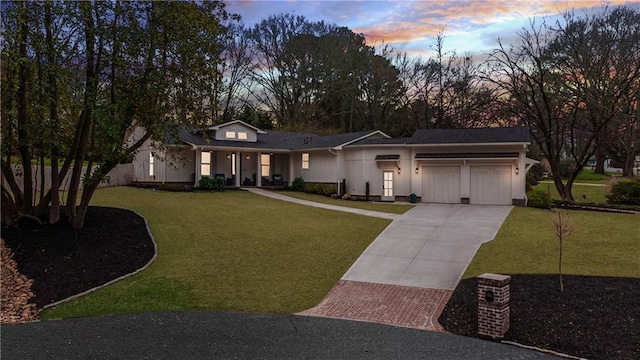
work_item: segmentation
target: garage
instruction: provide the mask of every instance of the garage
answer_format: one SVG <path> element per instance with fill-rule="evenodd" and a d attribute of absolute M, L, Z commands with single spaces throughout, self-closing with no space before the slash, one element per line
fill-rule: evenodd
<path fill-rule="evenodd" d="M 425 166 L 423 169 L 423 191 L 422 202 L 447 203 L 461 203 L 460 190 L 460 181 L 461 175 L 460 166 Z"/>
<path fill-rule="evenodd" d="M 511 170 L 511 166 L 471 166 L 470 183 L 470 204 L 487 204 L 512 205 L 512 193 Z"/>

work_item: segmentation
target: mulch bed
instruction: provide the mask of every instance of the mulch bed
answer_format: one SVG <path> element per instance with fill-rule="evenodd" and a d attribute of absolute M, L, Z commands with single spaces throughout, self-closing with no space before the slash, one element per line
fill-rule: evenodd
<path fill-rule="evenodd" d="M 93 288 L 143 267 L 154 256 L 154 245 L 148 232 L 143 218 L 128 210 L 103 207 L 91 207 L 86 215 L 84 227 L 76 233 L 66 221 L 40 226 L 30 223 L 24 223 L 18 228 L 2 228 L 2 235 L 7 245 L 14 253 L 14 259 L 17 263 L 19 272 L 33 281 L 32 291 L 36 296 L 30 300 L 40 308 L 46 305 Z"/>
<path fill-rule="evenodd" d="M 588 359 L 640 359 L 640 278 L 619 278 L 564 275 L 564 292 L 559 291 L 558 275 L 512 275 L 510 286 L 511 296 L 511 326 L 504 339 L 526 345 L 534 346 Z M 468 279 L 460 282 L 439 319 L 440 324 L 449 332 L 477 338 L 477 279 Z"/>

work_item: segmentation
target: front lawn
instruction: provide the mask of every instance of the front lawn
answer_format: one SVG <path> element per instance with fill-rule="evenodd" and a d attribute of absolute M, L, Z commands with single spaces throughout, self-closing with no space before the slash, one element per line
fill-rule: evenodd
<path fill-rule="evenodd" d="M 640 214 L 620 214 L 580 211 L 565 212 L 579 225 L 575 233 L 564 241 L 563 250 L 563 274 L 628 277 L 640 277 Z M 465 273 L 464 278 L 474 277 L 486 272 L 513 274 L 553 274 L 557 272 L 558 250 L 558 241 L 553 232 L 552 222 L 553 212 L 539 209 L 515 207 L 506 220 L 494 240 L 482 246 Z"/>
<path fill-rule="evenodd" d="M 607 189 L 606 185 L 608 181 L 593 180 L 579 183 L 574 183 L 572 187 L 572 193 L 576 202 L 581 203 L 594 203 L 605 204 L 606 200 L 605 196 Z M 553 200 L 562 200 L 555 186 L 552 182 L 547 182 L 545 181 L 536 187 L 550 194 Z"/>
<path fill-rule="evenodd" d="M 478 337 L 478 312 L 477 276 L 485 272 L 511 275 L 510 290 L 510 326 L 504 340 L 589 359 L 640 359 L 640 323 L 640 230 L 640 214 L 623 214 L 577 211 L 565 211 L 578 225 L 576 232 L 563 241 L 563 267 L 564 291 L 560 291 L 558 271 L 558 241 L 553 232 L 551 211 L 531 208 L 514 208 L 494 240 L 482 245 L 448 302 L 439 320 L 446 330 L 455 334 Z"/>
<path fill-rule="evenodd" d="M 119 207 L 133 210 L 145 217 L 158 244 L 158 258 L 148 269 L 137 275 L 41 314 L 42 319 L 147 311 L 232 311 L 255 312 L 296 312 L 315 306 L 369 244 L 391 222 L 387 220 L 309 207 L 270 199 L 243 191 L 179 193 L 120 187 L 97 190 L 92 205 Z"/>

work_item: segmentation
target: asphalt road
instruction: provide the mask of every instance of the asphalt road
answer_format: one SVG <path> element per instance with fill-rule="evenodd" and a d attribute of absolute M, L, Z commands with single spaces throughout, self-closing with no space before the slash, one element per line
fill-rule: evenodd
<path fill-rule="evenodd" d="M 45 321 L 25 324 L 1 326 L 1 355 L 2 360 L 19 359 L 209 359 L 446 359 L 554 359 L 555 357 L 508 345 L 447 334 L 367 323 L 292 315 L 225 313 L 148 313 L 128 315 L 114 315 L 85 318 Z"/>

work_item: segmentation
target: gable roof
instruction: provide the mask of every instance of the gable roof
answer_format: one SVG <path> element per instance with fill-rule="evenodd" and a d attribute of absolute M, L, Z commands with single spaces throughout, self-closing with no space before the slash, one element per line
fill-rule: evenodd
<path fill-rule="evenodd" d="M 312 136 L 303 139 L 303 144 L 295 148 L 301 150 L 305 149 L 328 148 L 342 148 L 342 147 L 367 138 L 376 137 L 388 138 L 390 137 L 379 130 L 375 131 L 367 130 L 369 131 L 364 131 L 321 136 Z"/>
<path fill-rule="evenodd" d="M 480 128 L 458 129 L 437 129 L 417 130 L 412 137 L 408 139 L 407 144 L 475 144 L 498 143 L 530 143 L 529 127 L 497 127 L 495 128 Z"/>
<path fill-rule="evenodd" d="M 242 121 L 240 120 L 234 120 L 236 121 L 232 121 L 225 123 L 221 124 L 212 126 L 207 129 L 216 131 L 234 124 L 240 124 L 244 126 L 245 127 L 255 130 L 258 134 L 262 134 L 266 133 L 265 131 L 258 128 Z"/>

